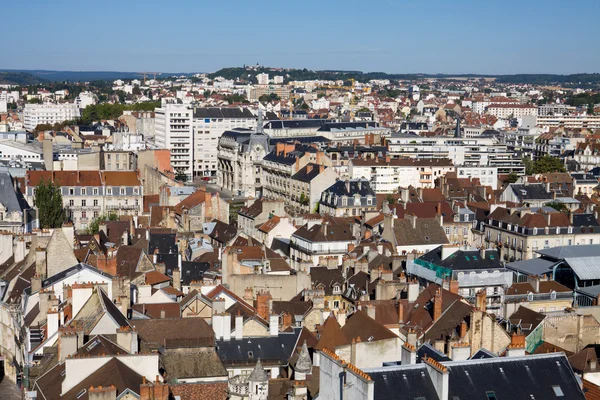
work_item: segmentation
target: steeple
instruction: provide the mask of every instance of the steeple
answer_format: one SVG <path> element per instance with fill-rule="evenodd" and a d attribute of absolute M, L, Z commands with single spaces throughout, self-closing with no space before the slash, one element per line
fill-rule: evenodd
<path fill-rule="evenodd" d="M 249 382 L 259 383 L 262 382 L 266 382 L 268 381 L 268 377 L 266 372 L 262 366 L 260 359 L 258 359 L 258 360 L 255 367 L 249 376 Z"/>
<path fill-rule="evenodd" d="M 453 137 L 457 138 L 461 138 L 462 136 L 460 120 L 460 117 L 457 117 L 456 121 L 455 136 Z"/>
<path fill-rule="evenodd" d="M 259 358 L 255 367 L 251 373 L 248 378 L 249 390 L 249 400 L 267 400 L 268 396 L 268 384 L 269 378 L 266 372 L 263 368 Z"/>

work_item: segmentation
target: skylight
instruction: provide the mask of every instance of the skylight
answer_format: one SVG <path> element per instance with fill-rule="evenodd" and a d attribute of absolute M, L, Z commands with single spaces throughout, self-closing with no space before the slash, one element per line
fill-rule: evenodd
<path fill-rule="evenodd" d="M 495 394 L 495 392 L 491 391 L 487 391 L 489 392 L 486 392 L 487 399 L 490 400 L 497 400 L 497 398 Z"/>
<path fill-rule="evenodd" d="M 553 385 L 552 388 L 553 389 L 556 396 L 557 397 L 564 397 L 564 394 L 560 386 L 558 385 Z"/>

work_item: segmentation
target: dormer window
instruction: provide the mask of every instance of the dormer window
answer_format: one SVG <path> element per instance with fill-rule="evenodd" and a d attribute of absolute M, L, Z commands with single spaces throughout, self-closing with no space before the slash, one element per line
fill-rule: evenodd
<path fill-rule="evenodd" d="M 568 233 L 571 234 L 573 233 L 573 228 L 574 227 L 570 226 L 568 228 Z"/>
<path fill-rule="evenodd" d="M 538 231 L 537 233 L 537 228 L 533 228 L 533 235 L 537 235 Z"/>
<path fill-rule="evenodd" d="M 511 224 L 508 224 L 507 226 L 507 230 L 509 230 L 509 232 L 512 228 Z"/>
<path fill-rule="evenodd" d="M 556 291 L 551 291 L 550 295 L 550 299 L 552 300 L 556 300 Z"/>
<path fill-rule="evenodd" d="M 345 196 L 343 196 L 342 199 L 342 206 L 347 206 L 348 202 L 348 198 Z"/>
<path fill-rule="evenodd" d="M 529 301 L 533 301 L 533 293 L 529 292 L 527 295 L 528 302 Z"/>
<path fill-rule="evenodd" d="M 556 234 L 560 234 L 560 229 L 558 226 L 556 229 Z"/>
<path fill-rule="evenodd" d="M 341 291 L 341 290 L 340 286 L 336 284 L 336 285 L 333 286 L 333 292 L 336 293 L 340 293 Z"/>

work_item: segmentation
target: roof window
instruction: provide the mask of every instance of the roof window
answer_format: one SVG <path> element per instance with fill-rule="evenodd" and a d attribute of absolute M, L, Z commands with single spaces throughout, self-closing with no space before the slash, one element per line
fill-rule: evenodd
<path fill-rule="evenodd" d="M 558 385 L 553 385 L 552 388 L 554 392 L 556 397 L 564 397 L 564 394 L 560 386 Z"/>
<path fill-rule="evenodd" d="M 486 394 L 487 399 L 490 400 L 497 400 L 497 398 L 495 394 L 495 392 L 491 391 L 487 391 Z"/>

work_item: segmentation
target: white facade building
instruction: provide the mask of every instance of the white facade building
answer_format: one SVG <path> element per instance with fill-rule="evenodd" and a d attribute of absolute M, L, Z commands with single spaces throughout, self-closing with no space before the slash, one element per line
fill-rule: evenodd
<path fill-rule="evenodd" d="M 480 180 L 481 185 L 487 186 L 491 186 L 494 191 L 498 188 L 498 167 L 474 166 L 457 166 L 456 168 L 457 178 L 475 178 Z"/>
<path fill-rule="evenodd" d="M 188 179 L 191 179 L 193 175 L 193 161 L 194 137 L 192 127 L 193 112 L 187 105 L 177 104 L 165 104 L 160 108 L 155 109 L 155 142 L 157 146 L 171 150 L 171 164 L 176 172 L 181 172 L 187 175 Z"/>
<path fill-rule="evenodd" d="M 25 129 L 31 131 L 39 124 L 53 124 L 76 119 L 80 117 L 80 112 L 78 107 L 76 104 L 68 103 L 62 104 L 26 104 L 24 110 L 24 123 Z"/>
<path fill-rule="evenodd" d="M 449 158 L 454 165 L 469 166 L 482 166 L 497 167 L 499 175 L 514 172 L 521 175 L 525 172 L 522 160 L 511 151 L 507 150 L 507 146 L 499 143 L 495 138 L 459 138 L 442 136 L 430 137 L 425 137 L 407 134 L 393 134 L 388 138 L 389 154 L 393 158 L 400 158 L 407 157 L 419 159 L 440 158 Z"/>
<path fill-rule="evenodd" d="M 257 80 L 259 85 L 268 85 L 269 83 L 269 75 L 265 73 L 262 73 L 257 75 Z"/>
<path fill-rule="evenodd" d="M 96 97 L 93 93 L 85 91 L 86 92 L 81 92 L 77 98 L 75 100 L 75 104 L 81 109 L 85 109 L 88 105 L 92 105 L 96 104 Z"/>

